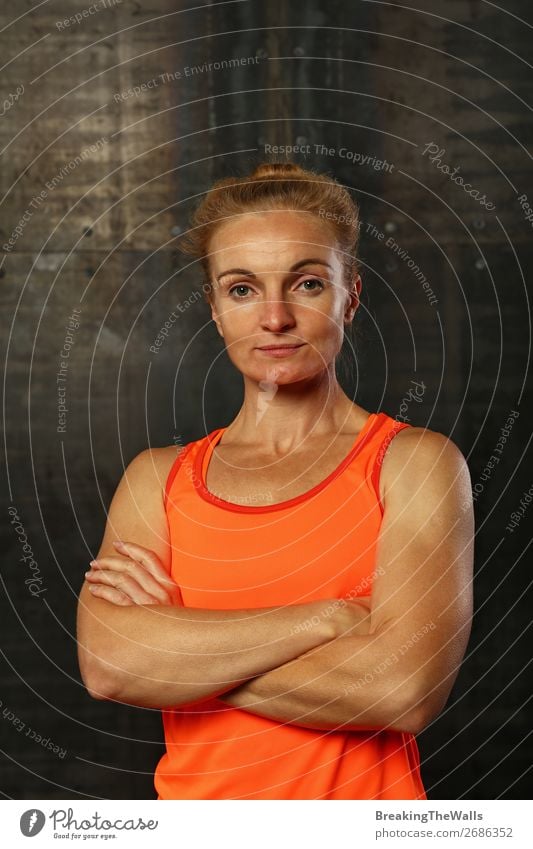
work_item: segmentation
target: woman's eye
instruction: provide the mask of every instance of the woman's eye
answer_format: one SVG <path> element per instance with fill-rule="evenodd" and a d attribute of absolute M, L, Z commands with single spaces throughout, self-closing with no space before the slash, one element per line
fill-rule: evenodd
<path fill-rule="evenodd" d="M 251 288 L 246 284 L 236 284 L 228 290 L 229 295 L 234 296 L 234 293 L 238 292 L 235 299 L 243 299 L 247 293 L 246 291 L 243 294 L 242 290 L 249 290 Z M 324 290 L 324 282 L 319 278 L 308 278 L 300 283 L 299 286 L 304 286 L 307 284 L 314 284 L 318 283 L 320 288 Z M 306 288 L 307 291 L 314 291 L 317 287 L 315 285 Z"/>
<path fill-rule="evenodd" d="M 324 285 L 323 281 L 319 278 L 309 278 L 305 280 L 299 285 L 302 285 L 310 283 L 318 283 L 323 290 L 324 286 Z M 315 288 L 314 286 L 313 289 Z"/>
<path fill-rule="evenodd" d="M 235 290 L 240 289 L 249 289 L 250 287 L 245 284 L 238 284 L 229 289 L 229 294 L 232 295 Z M 238 299 L 242 296 L 239 295 L 237 299 Z"/>

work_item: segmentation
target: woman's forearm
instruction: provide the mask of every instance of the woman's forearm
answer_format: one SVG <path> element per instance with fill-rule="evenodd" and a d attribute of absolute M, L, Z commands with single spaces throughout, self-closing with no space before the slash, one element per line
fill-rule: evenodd
<path fill-rule="evenodd" d="M 419 708 L 412 697 L 412 684 L 408 680 L 408 672 L 395 652 L 391 654 L 390 640 L 379 635 L 362 633 L 358 636 L 339 637 L 249 681 L 220 696 L 225 703 L 271 719 L 317 729 L 351 729 L 355 730 L 378 729 L 388 726 L 393 730 L 417 733 Z"/>
<path fill-rule="evenodd" d="M 334 618 L 323 613 L 329 602 L 325 601 L 279 607 L 237 610 L 218 610 L 156 605 L 135 605 L 122 607 L 92 596 L 84 583 L 78 607 L 78 638 L 80 667 L 85 684 L 95 698 L 108 698 L 131 704 L 161 708 L 185 705 L 225 692 L 251 678 L 273 669 L 336 637 Z"/>
<path fill-rule="evenodd" d="M 338 657 L 337 640 L 317 647 L 284 664 L 277 668 L 251 679 L 217 697 L 227 704 L 269 718 L 313 728 L 332 728 L 339 723 L 339 715 L 342 705 L 334 702 L 338 678 L 332 660 Z M 369 597 L 357 599 L 353 606 L 357 619 L 351 632 L 351 636 L 368 636 L 371 624 Z"/>

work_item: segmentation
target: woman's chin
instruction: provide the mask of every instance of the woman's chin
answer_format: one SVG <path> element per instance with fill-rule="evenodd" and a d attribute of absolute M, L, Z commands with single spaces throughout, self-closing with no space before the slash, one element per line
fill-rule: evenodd
<path fill-rule="evenodd" d="M 259 384 L 261 389 L 266 389 L 270 386 L 276 385 L 277 386 L 299 384 L 311 380 L 319 375 L 324 369 L 323 365 L 319 364 L 313 365 L 309 363 L 307 367 L 285 364 L 272 365 L 267 368 L 263 368 L 250 370 L 245 368 L 240 369 L 245 376 Z"/>

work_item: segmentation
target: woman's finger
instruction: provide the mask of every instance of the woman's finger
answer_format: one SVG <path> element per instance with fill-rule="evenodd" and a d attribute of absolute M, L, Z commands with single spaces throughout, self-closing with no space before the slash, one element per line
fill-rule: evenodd
<path fill-rule="evenodd" d="M 101 584 L 91 584 L 89 587 L 91 594 L 107 600 L 116 605 L 121 606 L 133 605 L 136 603 L 132 601 L 119 590 L 110 586 L 105 586 Z"/>
<path fill-rule="evenodd" d="M 135 604 L 146 604 L 161 603 L 158 597 L 146 592 L 143 587 L 139 585 L 135 579 L 123 572 L 111 570 L 99 569 L 91 576 L 90 574 L 86 575 L 86 579 L 91 586 L 99 585 L 110 586 L 121 591 Z"/>
<path fill-rule="evenodd" d="M 163 565 L 162 561 L 155 552 L 147 548 L 136 543 L 117 540 L 113 543 L 117 551 L 138 562 L 159 581 L 163 584 L 170 582 L 174 583 L 168 572 Z"/>
<path fill-rule="evenodd" d="M 164 586 L 149 572 L 139 563 L 129 558 L 108 556 L 108 557 L 101 558 L 97 561 L 93 561 L 92 566 L 95 575 L 102 571 L 107 571 L 128 576 L 132 579 L 148 594 L 155 597 L 164 605 L 168 605 L 172 603 L 172 597 L 170 592 L 176 585 L 172 580 L 169 584 L 168 577 Z"/>

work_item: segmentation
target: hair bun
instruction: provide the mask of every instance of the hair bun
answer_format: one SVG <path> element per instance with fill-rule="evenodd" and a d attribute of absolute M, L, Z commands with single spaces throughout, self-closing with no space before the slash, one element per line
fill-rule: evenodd
<path fill-rule="evenodd" d="M 290 162 L 270 162 L 268 163 L 262 163 L 255 168 L 249 175 L 250 180 L 251 179 L 277 177 L 282 177 L 296 175 L 304 173 L 302 167 Z"/>

